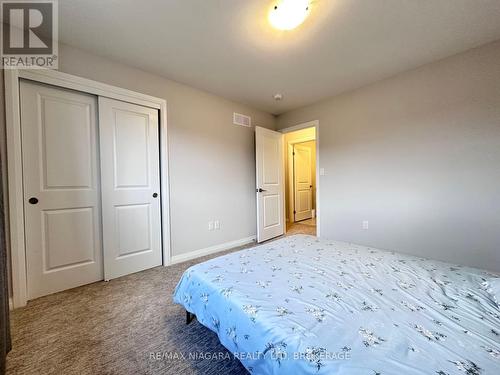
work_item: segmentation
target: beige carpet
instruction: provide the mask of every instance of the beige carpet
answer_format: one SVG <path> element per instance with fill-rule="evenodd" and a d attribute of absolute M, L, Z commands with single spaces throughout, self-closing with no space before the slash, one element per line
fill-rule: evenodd
<path fill-rule="evenodd" d="M 287 231 L 286 235 L 301 234 L 317 235 L 316 234 L 316 219 L 315 218 L 302 221 L 291 223 L 287 222 Z"/>
<path fill-rule="evenodd" d="M 247 373 L 237 360 L 190 360 L 189 352 L 226 352 L 216 335 L 195 321 L 188 325 L 185 324 L 185 312 L 181 306 L 173 304 L 171 298 L 174 289 L 184 270 L 191 265 L 210 257 L 169 267 L 158 267 L 107 282 L 99 282 L 37 299 L 28 303 L 27 307 L 13 311 L 11 318 L 13 349 L 7 357 L 7 374 L 217 374 L 221 371 L 231 373 Z M 167 355 L 159 359 L 155 357 L 158 353 Z"/>
<path fill-rule="evenodd" d="M 205 257 L 181 264 L 168 267 L 159 267 L 110 281 L 95 283 L 30 301 L 26 307 L 13 311 L 11 318 L 13 349 L 7 357 L 7 374 L 197 374 L 247 374 L 238 360 L 225 357 L 230 355 L 219 342 L 217 336 L 194 320 L 191 324 L 185 325 L 185 312 L 181 306 L 173 304 L 171 297 L 174 289 L 185 268 L 211 257 Z M 189 357 L 189 353 L 223 353 L 223 359 L 198 359 Z"/>

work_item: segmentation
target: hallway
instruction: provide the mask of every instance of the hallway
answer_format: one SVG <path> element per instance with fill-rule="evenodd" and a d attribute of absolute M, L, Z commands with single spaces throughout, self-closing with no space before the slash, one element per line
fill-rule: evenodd
<path fill-rule="evenodd" d="M 309 219 L 298 222 L 293 223 L 287 222 L 286 235 L 302 234 L 306 234 L 315 236 L 316 234 L 316 218 L 311 218 L 313 219 Z"/>

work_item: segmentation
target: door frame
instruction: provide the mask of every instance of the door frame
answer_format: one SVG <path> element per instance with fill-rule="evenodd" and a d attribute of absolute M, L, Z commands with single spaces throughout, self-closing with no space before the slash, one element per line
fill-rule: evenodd
<path fill-rule="evenodd" d="M 298 138 L 291 142 L 286 142 L 286 160 L 287 164 L 285 169 L 288 169 L 288 176 L 286 176 L 288 184 L 288 193 L 290 198 L 288 207 L 289 211 L 290 217 L 286 218 L 291 222 L 295 222 L 295 218 L 293 212 L 295 209 L 295 184 L 294 161 L 295 163 L 293 152 L 294 154 L 294 146 L 297 144 L 313 141 L 316 142 L 316 138 L 306 137 Z M 293 161 L 292 168 L 290 168 L 289 161 L 291 158 Z M 293 216 L 293 220 L 290 220 L 292 214 Z"/>
<path fill-rule="evenodd" d="M 20 90 L 20 79 L 23 79 L 98 96 L 106 97 L 159 110 L 160 132 L 160 166 L 161 202 L 162 248 L 163 267 L 171 264 L 170 208 L 169 195 L 168 145 L 167 132 L 167 101 L 163 99 L 54 70 L 4 70 L 5 100 L 6 132 L 7 153 L 8 209 L 6 206 L 6 239 L 10 245 L 12 300 L 13 308 L 25 306 L 27 301 L 26 249 L 25 244 L 23 176 L 21 147 Z"/>
<path fill-rule="evenodd" d="M 319 126 L 319 120 L 314 120 L 302 123 L 289 127 L 277 130 L 284 134 L 307 128 L 315 128 L 315 135 L 316 151 L 315 155 L 316 167 L 315 174 L 316 172 L 316 206 L 315 210 L 316 218 L 316 236 L 320 238 L 320 223 L 321 219 L 320 200 L 320 170 L 319 145 L 320 141 Z M 305 138 L 303 139 L 299 139 L 296 143 L 294 140 L 293 144 L 310 141 L 313 139 Z M 288 153 L 289 142 L 284 142 L 284 153 Z M 290 176 L 286 176 L 287 180 Z M 285 210 L 285 218 L 286 216 L 286 208 Z M 292 186 L 291 189 L 295 189 Z M 293 198 L 289 199 L 292 200 Z"/>

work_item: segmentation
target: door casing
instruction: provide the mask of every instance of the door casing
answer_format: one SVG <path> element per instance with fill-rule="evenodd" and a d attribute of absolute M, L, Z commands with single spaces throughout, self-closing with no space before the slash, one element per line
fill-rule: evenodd
<path fill-rule="evenodd" d="M 10 245 L 12 282 L 12 308 L 25 306 L 27 302 L 26 259 L 24 216 L 24 205 L 20 111 L 19 91 L 20 79 L 24 79 L 81 92 L 114 99 L 152 108 L 159 110 L 160 128 L 160 159 L 162 227 L 162 247 L 163 265 L 167 267 L 171 262 L 171 252 L 169 186 L 167 129 L 167 102 L 163 99 L 95 81 L 54 70 L 25 70 L 9 69 L 4 71 L 7 151 L 8 207 L 6 214 L 6 237 Z"/>
<path fill-rule="evenodd" d="M 315 207 L 316 227 L 316 236 L 320 238 L 321 224 L 320 193 L 320 155 L 319 151 L 320 147 L 320 127 L 319 120 L 314 120 L 298 124 L 293 126 L 281 129 L 279 131 L 284 134 L 307 128 L 315 127 L 315 138 L 300 139 L 292 143 L 300 143 L 314 140 L 316 143 L 316 152 L 315 156 L 316 170 L 315 169 L 316 177 L 316 203 Z M 284 152 L 288 153 L 288 148 L 293 146 L 284 141 Z M 293 185 L 292 190 L 290 197 L 293 197 Z M 291 211 L 293 215 L 293 207 Z M 287 175 L 286 178 L 290 178 Z M 292 202 L 292 199 L 289 200 Z M 285 213 L 286 216 L 286 210 Z"/>

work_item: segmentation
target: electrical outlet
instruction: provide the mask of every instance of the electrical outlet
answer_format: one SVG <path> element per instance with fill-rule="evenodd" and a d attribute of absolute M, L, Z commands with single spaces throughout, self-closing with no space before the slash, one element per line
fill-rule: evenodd
<path fill-rule="evenodd" d="M 367 230 L 369 229 L 369 221 L 365 220 L 362 223 L 362 229 Z"/>
<path fill-rule="evenodd" d="M 221 221 L 217 220 L 215 221 L 214 222 L 214 229 L 216 230 L 220 230 L 220 222 Z"/>
<path fill-rule="evenodd" d="M 214 223 L 213 221 L 209 221 L 208 224 L 208 229 L 209 231 L 213 231 L 214 229 Z"/>

